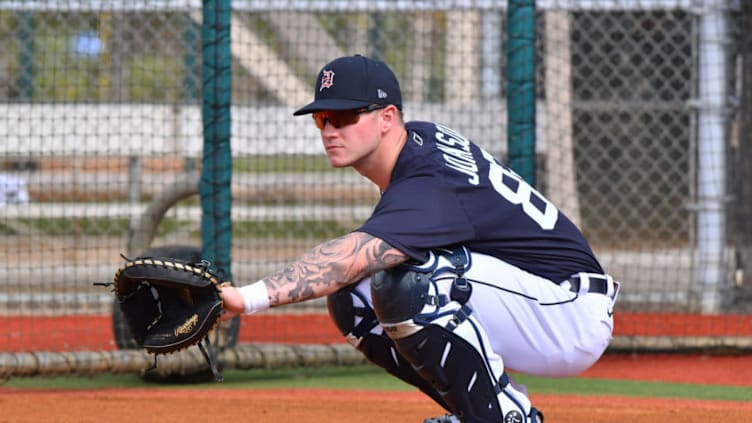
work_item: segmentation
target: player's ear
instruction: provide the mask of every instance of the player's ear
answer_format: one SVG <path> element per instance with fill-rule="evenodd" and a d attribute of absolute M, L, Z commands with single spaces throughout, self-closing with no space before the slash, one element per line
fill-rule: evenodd
<path fill-rule="evenodd" d="M 400 122 L 399 115 L 398 116 L 399 111 L 395 105 L 389 105 L 381 111 L 379 119 L 380 119 L 380 124 L 383 132 L 387 132 Z"/>

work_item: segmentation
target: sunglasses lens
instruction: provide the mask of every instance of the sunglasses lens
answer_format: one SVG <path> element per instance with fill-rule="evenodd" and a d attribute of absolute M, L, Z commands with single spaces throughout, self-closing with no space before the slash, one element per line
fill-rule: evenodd
<path fill-rule="evenodd" d="M 341 111 L 326 111 L 314 112 L 312 115 L 317 127 L 321 130 L 323 130 L 327 122 L 331 124 L 336 128 L 339 128 L 356 123 L 359 119 L 359 112 L 352 110 L 343 110 Z"/>
<path fill-rule="evenodd" d="M 327 118 L 327 112 L 314 112 L 312 115 L 314 121 L 317 127 L 321 130 L 323 130 L 328 119 Z"/>

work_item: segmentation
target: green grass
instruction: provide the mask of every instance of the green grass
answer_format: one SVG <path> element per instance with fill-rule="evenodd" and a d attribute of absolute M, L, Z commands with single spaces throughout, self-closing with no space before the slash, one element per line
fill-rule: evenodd
<path fill-rule="evenodd" d="M 571 394 L 592 396 L 607 395 L 643 397 L 678 398 L 693 399 L 716 400 L 752 401 L 752 387 L 745 387 L 714 385 L 624 380 L 598 379 L 592 378 L 565 378 L 555 379 L 538 377 L 526 375 L 514 375 L 515 380 L 528 386 L 531 392 L 550 394 Z"/>
<path fill-rule="evenodd" d="M 234 370 L 223 370 L 224 383 L 211 382 L 193 383 L 166 383 L 145 381 L 135 374 L 111 374 L 16 378 L 8 380 L 3 386 L 16 388 L 67 389 L 132 388 L 146 386 L 159 388 L 214 389 L 239 388 L 248 389 L 298 388 L 363 389 L 409 391 L 415 389 L 374 366 L 364 365 L 363 366 L 341 367 L 331 366 L 304 368 Z"/>
<path fill-rule="evenodd" d="M 2 386 L 18 388 L 91 389 L 151 387 L 156 388 L 207 389 L 226 389 L 317 388 L 404 391 L 413 391 L 414 388 L 390 376 L 373 365 L 347 367 L 325 367 L 282 369 L 225 370 L 223 374 L 225 381 L 221 383 L 174 384 L 147 382 L 134 374 L 105 374 L 93 376 L 72 376 L 17 378 L 10 379 Z M 514 374 L 515 380 L 527 386 L 531 393 L 550 394 L 572 394 L 588 396 L 600 396 L 609 395 L 620 396 L 743 401 L 752 401 L 752 387 L 747 387 L 622 380 L 612 380 L 588 378 L 562 378 L 556 379 Z"/>
<path fill-rule="evenodd" d="M 321 154 L 315 155 L 291 154 L 259 156 L 234 157 L 232 163 L 234 173 L 249 173 L 288 172 L 338 172 L 332 168 L 322 147 Z"/>

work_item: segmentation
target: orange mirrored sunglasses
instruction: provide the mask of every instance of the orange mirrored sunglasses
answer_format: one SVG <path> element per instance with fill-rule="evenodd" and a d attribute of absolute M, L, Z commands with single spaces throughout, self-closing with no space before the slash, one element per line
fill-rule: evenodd
<path fill-rule="evenodd" d="M 317 127 L 322 131 L 328 122 L 336 128 L 340 128 L 357 123 L 359 120 L 361 114 L 385 108 L 389 105 L 384 105 L 372 104 L 366 108 L 346 110 L 330 110 L 320 111 L 312 113 L 313 119 Z"/>

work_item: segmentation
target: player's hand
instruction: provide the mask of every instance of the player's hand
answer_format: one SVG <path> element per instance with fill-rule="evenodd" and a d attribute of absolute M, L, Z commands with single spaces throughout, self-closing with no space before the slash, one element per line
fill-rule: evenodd
<path fill-rule="evenodd" d="M 245 309 L 245 304 L 242 296 L 235 286 L 223 286 L 221 289 L 221 293 L 223 301 L 223 312 L 220 317 L 220 321 L 224 321 L 232 319 L 235 316 L 242 313 Z"/>

